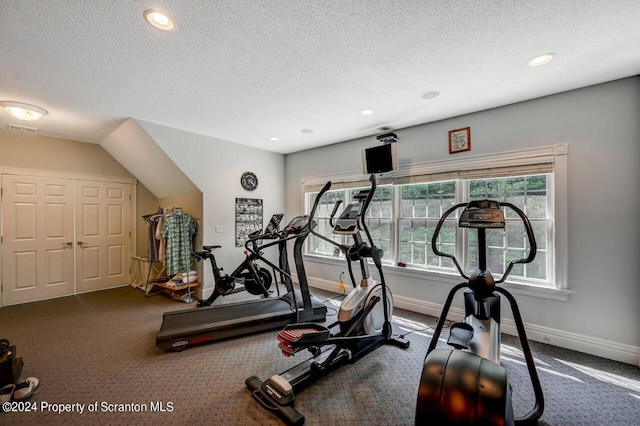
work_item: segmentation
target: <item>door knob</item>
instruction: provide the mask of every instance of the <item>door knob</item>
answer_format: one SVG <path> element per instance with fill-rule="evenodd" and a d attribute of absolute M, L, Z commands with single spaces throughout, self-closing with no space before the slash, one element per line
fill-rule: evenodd
<path fill-rule="evenodd" d="M 77 243 L 80 247 L 81 245 L 81 248 L 85 248 L 89 246 L 88 245 L 82 241 L 77 241 Z"/>
<path fill-rule="evenodd" d="M 73 243 L 72 241 L 68 241 L 64 243 L 61 243 L 63 247 L 63 249 L 68 249 L 72 248 Z"/>

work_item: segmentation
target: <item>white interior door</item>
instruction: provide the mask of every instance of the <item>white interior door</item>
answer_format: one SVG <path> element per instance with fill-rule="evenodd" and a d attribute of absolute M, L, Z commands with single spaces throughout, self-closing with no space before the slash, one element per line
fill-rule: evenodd
<path fill-rule="evenodd" d="M 129 267 L 131 247 L 131 188 L 130 184 L 84 180 L 76 180 L 76 292 L 79 293 L 121 286 L 129 284 Z"/>
<path fill-rule="evenodd" d="M 2 304 L 5 306 L 74 294 L 74 258 L 73 254 L 74 228 L 74 187 L 73 180 L 67 179 L 3 174 L 2 179 L 2 228 L 3 232 L 2 249 Z"/>

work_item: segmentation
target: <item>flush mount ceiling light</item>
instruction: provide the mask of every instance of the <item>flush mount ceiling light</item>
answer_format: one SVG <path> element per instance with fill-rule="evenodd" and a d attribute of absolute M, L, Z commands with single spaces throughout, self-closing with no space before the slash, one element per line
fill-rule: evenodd
<path fill-rule="evenodd" d="M 280 139 L 277 137 L 269 137 L 269 140 L 275 142 L 279 141 Z"/>
<path fill-rule="evenodd" d="M 426 100 L 433 99 L 439 96 L 440 94 L 440 92 L 436 91 L 426 91 L 421 94 L 421 98 Z"/>
<path fill-rule="evenodd" d="M 146 9 L 143 14 L 146 20 L 153 26 L 159 29 L 166 31 L 171 31 L 175 29 L 175 25 L 173 21 L 164 13 L 158 10 L 152 9 Z"/>
<path fill-rule="evenodd" d="M 12 116 L 20 120 L 27 121 L 34 121 L 39 119 L 49 112 L 39 107 L 23 103 L 10 101 L 0 101 L 0 105 Z"/>
<path fill-rule="evenodd" d="M 536 67 L 541 66 L 547 64 L 553 60 L 556 54 L 552 53 L 546 53 L 537 56 L 533 58 L 527 63 L 529 67 Z"/>
<path fill-rule="evenodd" d="M 365 109 L 360 111 L 360 114 L 364 116 L 372 115 L 374 112 L 373 110 L 369 109 Z"/>

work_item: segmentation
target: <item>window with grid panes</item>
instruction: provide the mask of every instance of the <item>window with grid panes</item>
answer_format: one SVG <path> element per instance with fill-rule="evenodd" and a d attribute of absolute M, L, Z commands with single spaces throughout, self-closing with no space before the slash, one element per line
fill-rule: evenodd
<path fill-rule="evenodd" d="M 440 217 L 453 205 L 484 198 L 511 203 L 523 210 L 531 224 L 537 242 L 537 253 L 533 263 L 514 266 L 508 280 L 514 283 L 567 289 L 565 261 L 567 253 L 566 203 L 567 145 L 551 146 L 491 155 L 483 155 L 455 162 L 445 161 L 415 164 L 390 176 L 381 176 L 378 180 L 378 187 L 367 216 L 367 222 L 374 240 L 385 252 L 384 264 L 403 267 L 408 270 L 450 273 L 457 274 L 452 260 L 435 256 L 431 248 L 431 240 Z M 529 249 L 524 227 L 516 213 L 509 208 L 505 208 L 506 229 L 487 231 L 488 251 L 488 268 L 499 278 L 511 260 L 527 257 Z M 444 223 L 436 244 L 441 251 L 455 255 L 464 270 L 468 272 L 478 267 L 477 233 L 457 227 L 461 208 Z M 351 179 L 344 174 L 336 185 L 340 185 L 343 199 L 351 200 L 358 187 L 368 187 L 368 182 L 355 173 Z M 317 178 L 305 178 L 303 182 L 307 196 L 326 181 Z M 334 252 L 317 245 L 307 248 L 306 254 L 325 256 Z M 324 234 L 337 241 L 328 224 L 330 206 L 325 219 Z M 307 209 L 313 204 L 313 197 L 307 197 Z M 343 239 L 343 243 L 350 244 L 351 240 Z"/>
<path fill-rule="evenodd" d="M 454 270 L 454 265 L 450 259 L 437 256 L 432 251 L 431 242 L 437 223 L 446 210 L 460 202 L 458 186 L 463 185 L 467 200 L 488 199 L 511 203 L 522 209 L 529 218 L 537 242 L 537 255 L 532 263 L 513 267 L 510 277 L 543 283 L 548 280 L 549 261 L 548 238 L 551 221 L 548 215 L 549 174 L 506 178 L 461 180 L 404 185 L 378 187 L 371 202 L 367 215 L 367 224 L 375 244 L 384 251 L 383 261 L 388 264 L 404 263 L 409 267 L 433 270 Z M 515 212 L 509 208 L 505 208 L 505 230 L 487 230 L 487 260 L 489 270 L 498 276 L 502 274 L 510 261 L 527 256 L 529 247 L 523 224 Z M 452 214 L 443 224 L 436 244 L 441 251 L 456 255 L 465 270 L 470 271 L 478 267 L 477 232 L 467 232 L 468 245 L 456 246 L 457 234 L 463 232 L 457 225 L 457 215 Z M 355 203 L 354 196 L 361 188 L 329 191 L 321 199 L 316 216 L 317 231 L 339 243 L 350 244 L 352 238 L 333 234 L 328 221 L 335 202 L 345 199 Z M 321 255 L 335 255 L 335 246 L 311 235 L 310 253 Z M 396 193 L 399 198 L 399 212 L 394 215 L 394 199 Z M 317 193 L 308 193 L 308 200 L 311 205 Z M 335 216 L 338 217 L 344 205 Z"/>
<path fill-rule="evenodd" d="M 517 264 L 511 272 L 510 277 L 544 281 L 548 279 L 548 270 L 549 256 L 547 244 L 548 229 L 550 225 L 548 214 L 548 193 L 549 175 L 536 175 L 494 179 L 485 179 L 471 180 L 467 182 L 470 200 L 488 199 L 511 203 L 522 210 L 529 219 L 536 240 L 537 250 L 535 259 L 530 264 Z M 510 261 L 526 257 L 530 248 L 523 223 L 515 211 L 507 207 L 503 209 L 505 213 L 505 228 L 492 230 L 487 232 L 487 268 L 495 274 L 502 274 Z M 469 248 L 468 259 L 469 269 L 478 266 L 477 233 L 469 232 Z"/>
<path fill-rule="evenodd" d="M 456 203 L 456 181 L 451 181 L 420 184 L 404 185 L 397 188 L 400 193 L 399 234 L 399 243 L 400 249 L 398 261 L 408 265 L 453 268 L 453 262 L 449 259 L 436 256 L 432 251 L 431 242 L 435 228 L 442 214 Z M 444 252 L 453 254 L 455 246 L 457 224 L 455 219 L 449 219 L 443 224 L 437 244 L 439 249 Z"/>

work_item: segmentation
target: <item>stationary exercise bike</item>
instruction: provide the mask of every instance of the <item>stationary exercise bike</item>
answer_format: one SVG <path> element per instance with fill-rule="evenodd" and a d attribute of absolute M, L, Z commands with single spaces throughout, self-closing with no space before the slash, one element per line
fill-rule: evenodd
<path fill-rule="evenodd" d="M 219 297 L 245 290 L 249 293 L 255 295 L 261 295 L 265 297 L 269 297 L 269 289 L 273 281 L 271 273 L 266 268 L 261 268 L 257 262 L 260 252 L 257 241 L 261 238 L 275 238 L 280 223 L 284 214 L 274 214 L 264 232 L 257 231 L 249 236 L 249 240 L 252 245 L 253 250 L 244 250 L 245 258 L 231 274 L 226 274 L 222 275 L 223 268 L 218 266 L 213 251 L 222 246 L 218 245 L 208 246 L 203 246 L 202 251 L 192 252 L 192 256 L 199 261 L 205 259 L 209 259 L 214 277 L 214 289 L 212 294 L 205 300 L 198 300 L 197 307 L 210 306 Z M 236 289 L 236 284 L 241 284 L 245 287 Z"/>
<path fill-rule="evenodd" d="M 264 408 L 276 412 L 288 424 L 299 425 L 304 423 L 304 417 L 294 406 L 295 392 L 319 377 L 347 363 L 352 363 L 384 344 L 391 344 L 404 348 L 409 347 L 409 341 L 392 334 L 391 318 L 392 314 L 392 295 L 386 285 L 382 268 L 383 251 L 375 246 L 365 222 L 366 212 L 376 189 L 375 175 L 370 175 L 371 188 L 359 192 L 355 197 L 357 202 L 348 205 L 334 225 L 332 221 L 338 206 L 334 207 L 330 220 L 334 234 L 353 235 L 354 242 L 351 246 L 342 245 L 312 230 L 314 235 L 340 248 L 347 257 L 349 270 L 352 277 L 351 262 L 359 262 L 362 278 L 359 284 L 352 283 L 354 287 L 341 303 L 336 322 L 327 327 L 313 323 L 289 324 L 278 334 L 279 346 L 285 356 L 291 356 L 306 348 L 313 356 L 295 367 L 264 381 L 253 375 L 245 380 L 245 384 L 252 392 L 253 396 Z M 375 281 L 368 272 L 368 258 L 373 259 L 380 276 L 381 282 Z M 316 197 L 317 201 L 330 187 L 332 182 L 328 182 Z M 364 242 L 360 234 L 361 229 L 365 232 L 369 243 Z M 315 216 L 316 202 L 310 216 Z"/>
<path fill-rule="evenodd" d="M 512 204 L 486 200 L 452 206 L 439 220 L 432 239 L 432 249 L 435 254 L 452 259 L 460 275 L 468 280 L 453 287 L 449 293 L 430 344 L 424 364 L 418 393 L 415 425 L 497 425 L 536 424 L 544 410 L 544 397 L 518 306 L 514 297 L 505 289 L 495 285 L 505 281 L 515 264 L 530 263 L 535 258 L 537 247 L 529 220 L 521 210 Z M 510 304 L 535 397 L 534 407 L 522 417 L 515 420 L 511 398 L 511 389 L 505 368 L 500 365 L 500 297 L 499 293 L 504 295 Z M 529 253 L 527 257 L 509 263 L 502 277 L 496 281 L 487 267 L 486 231 L 492 229 L 503 229 L 505 225 L 504 207 L 509 207 L 518 215 L 524 224 L 529 244 Z M 466 207 L 459 218 L 459 227 L 477 228 L 479 268 L 467 276 L 462 270 L 455 256 L 441 252 L 436 246 L 441 227 L 448 216 L 460 207 Z M 448 342 L 454 349 L 435 349 L 455 293 L 464 288 L 465 321 L 451 324 Z"/>

